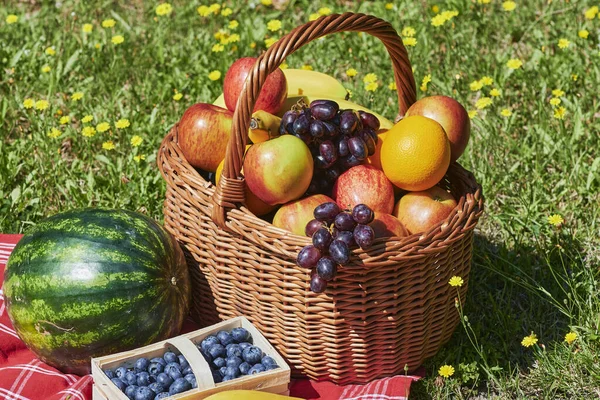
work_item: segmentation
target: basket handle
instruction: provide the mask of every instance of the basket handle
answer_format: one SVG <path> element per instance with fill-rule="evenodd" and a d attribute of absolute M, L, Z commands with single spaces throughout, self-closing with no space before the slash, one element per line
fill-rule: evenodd
<path fill-rule="evenodd" d="M 238 203 L 243 203 L 245 199 L 245 181 L 240 175 L 249 126 L 254 106 L 268 75 L 277 69 L 288 56 L 309 42 L 332 33 L 347 31 L 365 32 L 374 36 L 381 40 L 386 48 L 392 61 L 398 97 L 399 115 L 403 116 L 406 111 L 416 100 L 416 86 L 407 52 L 397 32 L 388 22 L 373 16 L 349 12 L 342 14 L 331 14 L 297 27 L 270 47 L 258 59 L 249 73 L 237 102 L 233 118 L 232 134 L 227 146 L 223 172 L 212 198 L 212 220 L 220 227 L 226 230 L 226 209 L 236 208 Z"/>

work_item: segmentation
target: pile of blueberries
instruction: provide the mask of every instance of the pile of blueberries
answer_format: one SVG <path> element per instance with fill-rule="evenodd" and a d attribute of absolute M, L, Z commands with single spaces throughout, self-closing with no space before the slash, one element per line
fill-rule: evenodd
<path fill-rule="evenodd" d="M 244 328 L 239 327 L 228 331 L 222 330 L 213 335 L 208 336 L 201 341 L 197 346 L 201 353 L 209 364 L 211 369 L 214 381 L 216 383 L 228 381 L 246 375 L 252 375 L 269 370 L 279 368 L 275 360 L 269 356 L 265 356 L 263 352 L 259 347 L 252 345 L 253 340 L 250 333 Z"/>
<path fill-rule="evenodd" d="M 122 366 L 113 370 L 108 369 L 104 371 L 114 384 L 131 400 L 159 400 L 197 387 L 196 378 L 191 369 L 188 362 L 183 355 L 177 355 L 172 352 L 166 352 L 163 356 L 150 359 L 144 358 L 139 358 L 135 363 L 133 368 L 127 368 Z"/>

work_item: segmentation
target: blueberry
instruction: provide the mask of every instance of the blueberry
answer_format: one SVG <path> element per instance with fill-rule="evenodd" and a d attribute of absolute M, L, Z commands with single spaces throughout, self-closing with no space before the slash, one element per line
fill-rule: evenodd
<path fill-rule="evenodd" d="M 154 399 L 156 394 L 149 388 L 147 387 L 140 387 L 136 390 L 135 395 L 135 400 L 152 400 Z"/>
<path fill-rule="evenodd" d="M 150 382 L 150 374 L 144 371 L 137 373 L 137 385 L 140 386 L 147 386 L 153 382 Z"/>
<path fill-rule="evenodd" d="M 227 346 L 229 344 L 234 343 L 234 339 L 229 332 L 225 331 L 221 330 L 223 331 L 219 331 L 216 335 L 220 342 L 223 346 Z"/>
<path fill-rule="evenodd" d="M 248 375 L 251 375 L 263 372 L 266 370 L 263 364 L 256 364 L 248 371 Z"/>
<path fill-rule="evenodd" d="M 213 365 L 218 368 L 220 368 L 224 366 L 226 366 L 226 360 L 222 357 L 218 357 L 213 360 Z"/>
<path fill-rule="evenodd" d="M 169 388 L 169 394 L 173 395 L 175 394 L 184 392 L 191 389 L 192 387 L 191 383 L 187 380 L 184 378 L 178 378 Z"/>
<path fill-rule="evenodd" d="M 212 375 L 214 383 L 219 383 L 222 381 L 222 377 L 221 373 L 217 370 L 211 370 Z"/>
<path fill-rule="evenodd" d="M 148 367 L 148 372 L 152 375 L 157 375 L 164 371 L 164 365 L 160 363 L 156 362 L 151 362 Z"/>
<path fill-rule="evenodd" d="M 109 369 L 104 371 L 105 375 L 110 379 L 114 378 L 116 377 L 115 372 Z"/>
<path fill-rule="evenodd" d="M 210 335 L 203 340 L 202 341 L 200 345 L 201 346 L 201 350 L 203 350 L 207 353 L 208 349 L 214 345 L 219 343 L 219 339 L 215 336 L 214 335 Z"/>
<path fill-rule="evenodd" d="M 225 357 L 226 355 L 226 350 L 224 346 L 220 344 L 215 344 L 208 349 L 208 354 L 214 359 L 218 357 Z"/>
<path fill-rule="evenodd" d="M 263 355 L 263 353 L 261 349 L 255 346 L 250 346 L 243 350 L 243 357 L 244 361 L 248 362 L 248 363 L 253 365 L 261 362 Z"/>
<path fill-rule="evenodd" d="M 162 392 L 158 394 L 157 394 L 154 400 L 161 400 L 166 398 L 170 396 L 171 395 L 167 392 Z"/>
<path fill-rule="evenodd" d="M 157 382 L 155 382 L 151 384 L 147 387 L 150 389 L 156 394 L 166 391 L 165 386 L 164 386 Z"/>
<path fill-rule="evenodd" d="M 192 373 L 185 375 L 184 378 L 185 379 L 192 385 L 192 388 L 197 388 L 197 382 L 194 374 Z"/>
<path fill-rule="evenodd" d="M 242 364 L 244 361 L 239 357 L 233 356 L 235 357 L 228 357 L 226 360 L 226 366 L 228 367 L 239 368 L 240 364 Z"/>
<path fill-rule="evenodd" d="M 165 373 L 159 373 L 156 378 L 156 382 L 165 388 L 170 386 L 173 382 L 174 381 L 170 376 Z"/>
<path fill-rule="evenodd" d="M 127 385 L 125 382 L 118 378 L 112 378 L 111 380 L 118 388 L 120 390 L 123 392 L 124 392 L 127 386 Z"/>
<path fill-rule="evenodd" d="M 211 356 L 208 352 L 209 351 L 200 350 L 200 352 L 206 361 L 206 362 L 210 364 L 213 360 L 215 358 Z"/>
<path fill-rule="evenodd" d="M 176 380 L 183 377 L 182 373 L 178 370 L 174 369 L 171 369 L 168 374 L 173 380 Z"/>
<path fill-rule="evenodd" d="M 147 369 L 150 363 L 148 359 L 144 358 L 139 358 L 135 363 L 135 371 L 138 372 L 147 371 Z"/>
<path fill-rule="evenodd" d="M 128 386 L 133 385 L 135 385 L 137 381 L 137 377 L 135 373 L 132 371 L 128 371 L 125 375 L 125 376 L 121 378 Z"/>
<path fill-rule="evenodd" d="M 266 357 L 263 357 L 261 362 L 264 367 L 268 370 L 279 368 L 277 363 L 273 358 L 269 356 L 264 356 Z"/>
<path fill-rule="evenodd" d="M 244 328 L 240 327 L 236 328 L 235 328 L 231 331 L 231 335 L 235 341 L 239 343 L 252 341 L 251 340 L 251 336 L 249 332 Z"/>
<path fill-rule="evenodd" d="M 248 347 L 252 346 L 252 344 L 248 342 L 243 342 L 239 344 L 239 346 L 242 351 Z"/>
<path fill-rule="evenodd" d="M 222 366 L 219 370 L 220 375 L 223 377 L 226 375 L 227 368 L 225 365 L 223 368 Z"/>
<path fill-rule="evenodd" d="M 178 358 L 179 363 L 183 369 L 189 366 L 189 364 L 188 362 L 183 355 L 179 355 Z"/>
<path fill-rule="evenodd" d="M 130 400 L 134 400 L 135 398 L 135 394 L 138 388 L 138 386 L 134 385 L 129 385 L 125 390 L 125 394 Z"/>
<path fill-rule="evenodd" d="M 115 376 L 118 378 L 124 378 L 127 372 L 128 372 L 126 368 L 124 367 L 120 367 L 115 370 Z"/>
<path fill-rule="evenodd" d="M 173 362 L 178 363 L 178 358 L 176 354 L 172 352 L 168 351 L 170 352 L 166 352 L 163 356 L 163 358 L 168 364 Z"/>
<path fill-rule="evenodd" d="M 250 370 L 251 366 L 249 363 L 245 362 L 243 362 L 243 363 L 238 366 L 240 367 L 238 367 L 242 375 L 247 375 L 249 370 Z"/>
<path fill-rule="evenodd" d="M 170 371 L 177 370 L 175 371 L 181 372 L 181 367 L 178 363 L 172 362 L 170 362 L 170 363 L 166 365 L 163 372 L 167 374 L 170 374 Z"/>
<path fill-rule="evenodd" d="M 190 366 L 187 367 L 181 370 L 181 372 L 184 376 L 189 374 L 193 372 Z"/>
<path fill-rule="evenodd" d="M 236 378 L 240 376 L 240 372 L 238 367 L 228 366 L 227 365 L 225 372 L 227 372 L 223 375 L 227 376 L 228 375 L 236 377 Z"/>
<path fill-rule="evenodd" d="M 151 358 L 150 363 L 156 362 L 154 363 L 159 363 L 163 365 L 163 367 L 166 366 L 167 362 L 162 358 L 161 357 L 157 357 L 152 359 Z"/>
<path fill-rule="evenodd" d="M 231 380 L 236 379 L 236 377 L 231 375 L 225 375 L 222 380 L 222 382 L 228 381 Z"/>
<path fill-rule="evenodd" d="M 239 344 L 229 344 L 226 348 L 227 353 L 227 357 L 234 357 L 232 356 L 242 357 L 242 350 Z"/>

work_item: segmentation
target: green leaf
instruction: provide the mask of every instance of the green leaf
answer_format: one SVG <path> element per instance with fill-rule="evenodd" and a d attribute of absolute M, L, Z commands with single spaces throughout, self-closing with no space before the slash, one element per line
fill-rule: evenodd
<path fill-rule="evenodd" d="M 73 66 L 77 60 L 81 51 L 82 50 L 78 49 L 69 57 L 62 73 L 62 76 L 64 76 L 70 72 Z"/>

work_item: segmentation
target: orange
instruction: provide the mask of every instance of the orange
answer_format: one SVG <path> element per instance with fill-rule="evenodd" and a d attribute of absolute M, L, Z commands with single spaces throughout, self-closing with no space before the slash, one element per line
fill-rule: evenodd
<path fill-rule="evenodd" d="M 395 186 L 408 191 L 422 191 L 431 188 L 441 180 L 449 167 L 451 154 L 450 143 L 442 126 L 434 120 L 421 116 L 410 116 L 403 119 L 391 128 L 387 133 L 381 149 L 381 162 L 384 173 Z"/>

